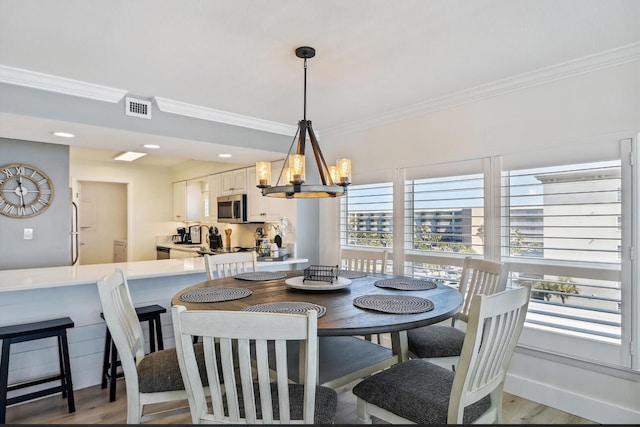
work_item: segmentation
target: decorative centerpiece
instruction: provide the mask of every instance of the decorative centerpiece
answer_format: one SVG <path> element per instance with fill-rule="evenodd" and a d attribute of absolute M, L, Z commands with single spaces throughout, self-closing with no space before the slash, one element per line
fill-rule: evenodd
<path fill-rule="evenodd" d="M 287 236 L 288 218 L 281 218 L 279 222 L 272 226 L 275 232 L 274 242 L 279 247 L 277 248 L 282 248 L 282 240 Z"/>
<path fill-rule="evenodd" d="M 312 265 L 304 269 L 304 275 L 303 282 L 308 281 L 323 281 L 327 282 L 332 283 L 338 279 L 338 266 Z"/>

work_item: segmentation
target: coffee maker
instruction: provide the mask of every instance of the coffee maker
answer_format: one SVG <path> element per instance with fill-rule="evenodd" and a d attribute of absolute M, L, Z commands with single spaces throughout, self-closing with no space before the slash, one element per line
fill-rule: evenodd
<path fill-rule="evenodd" d="M 217 227 L 210 227 L 209 230 L 209 239 L 210 249 L 212 250 L 223 249 L 222 236 L 221 236 Z"/>

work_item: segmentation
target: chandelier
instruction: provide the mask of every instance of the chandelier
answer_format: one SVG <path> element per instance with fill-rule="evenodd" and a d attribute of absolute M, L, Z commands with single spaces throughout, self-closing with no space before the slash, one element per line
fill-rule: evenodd
<path fill-rule="evenodd" d="M 256 186 L 262 189 L 262 196 L 288 198 L 320 198 L 342 196 L 346 193 L 346 188 L 351 182 L 351 159 L 338 159 L 335 166 L 327 166 L 312 127 L 312 122 L 306 118 L 307 59 L 315 57 L 315 49 L 311 47 L 298 47 L 295 52 L 297 57 L 304 59 L 304 100 L 303 119 L 298 122 L 298 126 L 283 166 L 274 186 L 271 182 L 271 162 L 256 162 Z M 316 184 L 306 183 L 305 150 L 308 135 L 318 171 L 320 182 Z M 295 155 L 291 153 L 297 138 L 297 145 Z"/>

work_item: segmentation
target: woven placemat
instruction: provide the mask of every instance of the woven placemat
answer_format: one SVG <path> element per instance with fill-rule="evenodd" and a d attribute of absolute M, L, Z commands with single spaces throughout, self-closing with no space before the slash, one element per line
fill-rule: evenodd
<path fill-rule="evenodd" d="M 259 271 L 257 272 L 250 272 L 240 273 L 234 276 L 237 279 L 255 281 L 274 280 L 281 279 L 287 277 L 286 273 L 282 272 Z"/>
<path fill-rule="evenodd" d="M 437 284 L 435 282 L 423 280 L 407 278 L 397 278 L 395 279 L 389 279 L 379 280 L 374 283 L 375 286 L 383 288 L 389 288 L 401 290 L 408 290 L 412 291 L 417 290 L 429 290 L 437 288 Z"/>
<path fill-rule="evenodd" d="M 365 277 L 367 276 L 367 273 L 363 272 L 347 270 L 338 270 L 338 276 L 343 277 L 350 279 L 355 279 Z"/>
<path fill-rule="evenodd" d="M 431 301 L 420 297 L 396 295 L 365 295 L 354 298 L 353 303 L 357 307 L 395 314 L 412 314 L 426 312 L 431 310 L 435 307 Z"/>
<path fill-rule="evenodd" d="M 245 307 L 242 311 L 261 312 L 297 314 L 305 314 L 310 309 L 314 309 L 318 312 L 317 317 L 319 318 L 325 315 L 326 311 L 326 307 L 308 302 L 275 302 L 273 303 L 266 303 Z"/>
<path fill-rule="evenodd" d="M 183 294 L 178 298 L 182 301 L 192 303 L 218 302 L 234 300 L 244 298 L 252 294 L 251 290 L 243 288 L 197 288 Z"/>

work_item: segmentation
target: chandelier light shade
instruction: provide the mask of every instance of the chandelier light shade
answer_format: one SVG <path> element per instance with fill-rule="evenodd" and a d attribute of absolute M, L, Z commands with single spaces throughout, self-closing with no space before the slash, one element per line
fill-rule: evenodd
<path fill-rule="evenodd" d="M 346 192 L 346 188 L 351 182 L 351 161 L 347 159 L 339 159 L 334 166 L 327 165 L 312 127 L 312 122 L 306 118 L 306 83 L 307 59 L 315 57 L 315 49 L 307 46 L 296 48 L 296 56 L 304 60 L 304 100 L 303 119 L 299 121 L 297 130 L 282 168 L 275 183 L 271 183 L 271 167 L 269 162 L 256 162 L 256 186 L 262 189 L 262 196 L 288 198 L 319 198 L 343 196 Z M 313 153 L 318 171 L 320 182 L 316 184 L 310 184 L 306 182 L 306 163 L 305 151 L 307 140 L 307 135 Z M 297 139 L 296 152 L 291 152 Z"/>

